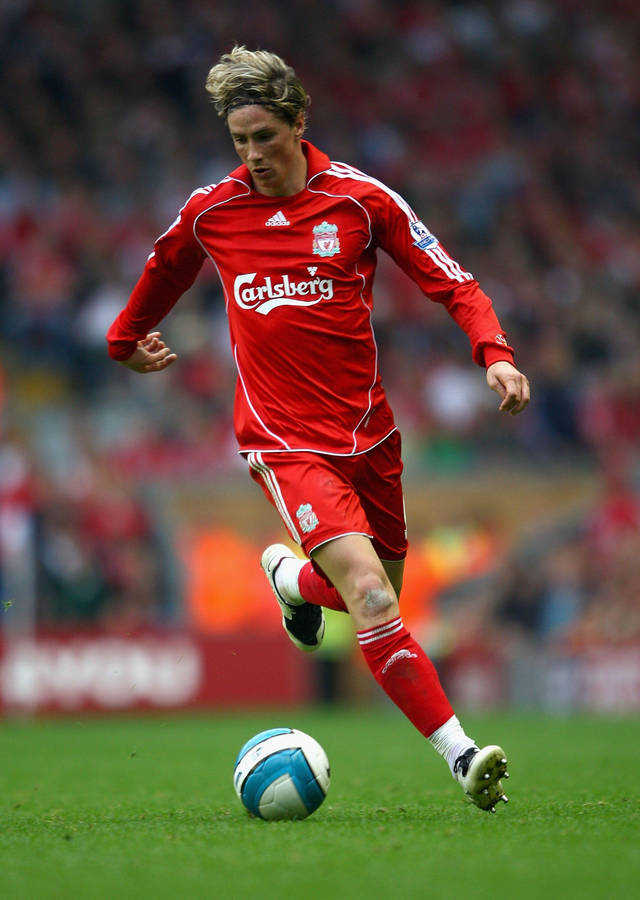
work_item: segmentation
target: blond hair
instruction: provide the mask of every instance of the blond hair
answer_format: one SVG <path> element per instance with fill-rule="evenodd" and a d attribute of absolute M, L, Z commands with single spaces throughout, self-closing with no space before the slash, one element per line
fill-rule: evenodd
<path fill-rule="evenodd" d="M 221 56 L 219 60 L 210 70 L 207 76 L 205 87 L 213 102 L 218 115 L 226 121 L 230 112 L 241 106 L 256 104 L 265 106 L 280 118 L 293 125 L 301 112 L 305 118 L 310 99 L 292 67 L 288 66 L 282 58 L 275 54 L 264 50 L 249 51 L 243 46 L 236 45 L 230 52 Z"/>

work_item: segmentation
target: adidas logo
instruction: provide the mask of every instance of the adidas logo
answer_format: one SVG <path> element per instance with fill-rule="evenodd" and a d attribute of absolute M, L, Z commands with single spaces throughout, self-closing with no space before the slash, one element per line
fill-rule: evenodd
<path fill-rule="evenodd" d="M 265 222 L 265 226 L 289 226 L 290 223 L 285 216 L 281 210 L 277 212 Z"/>

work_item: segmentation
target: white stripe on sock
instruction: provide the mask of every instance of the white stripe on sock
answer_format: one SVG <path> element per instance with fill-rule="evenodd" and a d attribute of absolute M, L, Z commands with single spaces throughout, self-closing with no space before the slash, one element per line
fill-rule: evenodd
<path fill-rule="evenodd" d="M 403 620 L 399 616 L 394 619 L 370 629 L 366 630 L 361 630 L 358 632 L 359 636 L 366 638 L 390 627 Z"/>
<path fill-rule="evenodd" d="M 361 631 L 357 633 L 358 640 L 360 645 L 369 644 L 395 634 L 403 628 L 402 618 L 398 617 L 389 622 L 369 630 Z"/>

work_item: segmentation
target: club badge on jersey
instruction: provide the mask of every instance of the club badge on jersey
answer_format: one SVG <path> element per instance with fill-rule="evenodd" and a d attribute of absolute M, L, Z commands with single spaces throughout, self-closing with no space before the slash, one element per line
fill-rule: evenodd
<path fill-rule="evenodd" d="M 313 241 L 313 253 L 322 257 L 330 257 L 340 252 L 340 243 L 338 235 L 338 226 L 324 221 L 320 225 L 314 226 L 313 231 L 314 236 Z"/>

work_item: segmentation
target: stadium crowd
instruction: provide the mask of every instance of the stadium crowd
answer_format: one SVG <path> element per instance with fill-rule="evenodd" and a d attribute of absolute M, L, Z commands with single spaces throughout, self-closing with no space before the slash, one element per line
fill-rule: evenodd
<path fill-rule="evenodd" d="M 496 0 L 487 3 L 396 0 L 247 0 L 243 6 L 206 0 L 13 0 L 0 7 L 0 391 L 2 439 L 0 454 L 0 545 L 5 566 L 29 540 L 37 556 L 40 621 L 160 621 L 168 609 L 162 538 L 145 489 L 156 482 L 209 479 L 240 469 L 230 420 L 234 375 L 217 275 L 209 266 L 162 327 L 181 359 L 166 378 L 142 379 L 114 365 L 107 357 L 104 333 L 134 285 L 152 245 L 196 186 L 216 181 L 236 165 L 230 141 L 204 94 L 203 81 L 213 60 L 236 41 L 277 51 L 293 64 L 312 97 L 308 137 L 336 158 L 358 165 L 402 193 L 453 255 L 472 271 L 493 301 L 535 394 L 527 413 L 505 424 L 470 357 L 465 336 L 390 263 L 380 260 L 376 317 L 385 386 L 409 447 L 412 474 L 454 466 L 472 474 L 477 465 L 586 466 L 607 486 L 602 502 L 536 566 L 522 566 L 515 551 L 491 600 L 499 621 L 536 639 L 561 631 L 579 644 L 599 635 L 638 637 L 639 568 L 640 308 L 640 57 L 640 12 L 633 0 Z"/>

